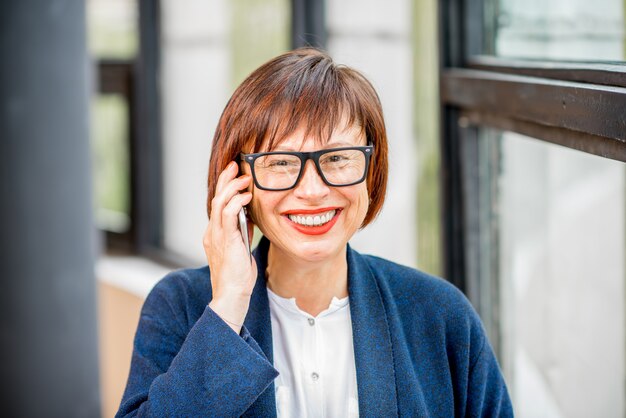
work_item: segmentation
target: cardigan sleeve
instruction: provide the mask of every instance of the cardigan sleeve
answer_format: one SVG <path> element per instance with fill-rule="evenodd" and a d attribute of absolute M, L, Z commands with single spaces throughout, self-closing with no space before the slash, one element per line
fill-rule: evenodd
<path fill-rule="evenodd" d="M 467 408 L 465 416 L 472 417 L 513 417 L 513 411 L 507 388 L 495 356 L 487 339 L 486 335 L 483 334 L 482 344 L 473 362 L 470 366 L 469 373 L 467 404 Z"/>
<path fill-rule="evenodd" d="M 243 414 L 270 384 L 278 374 L 244 326 L 239 336 L 208 306 L 187 334 L 180 318 L 185 314 L 172 306 L 178 306 L 158 284 L 145 301 L 135 338 L 130 371 L 126 389 L 116 417 L 188 417 L 192 416 L 237 417 Z"/>

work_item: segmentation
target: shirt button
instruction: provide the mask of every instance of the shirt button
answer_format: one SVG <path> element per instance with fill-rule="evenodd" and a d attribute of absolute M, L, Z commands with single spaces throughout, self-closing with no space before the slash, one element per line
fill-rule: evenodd
<path fill-rule="evenodd" d="M 311 375 L 311 377 L 313 381 L 317 381 L 319 378 L 319 374 L 315 372 L 314 371 Z"/>
<path fill-rule="evenodd" d="M 308 318 L 308 322 L 310 326 L 314 326 L 315 322 L 316 321 L 312 318 Z"/>

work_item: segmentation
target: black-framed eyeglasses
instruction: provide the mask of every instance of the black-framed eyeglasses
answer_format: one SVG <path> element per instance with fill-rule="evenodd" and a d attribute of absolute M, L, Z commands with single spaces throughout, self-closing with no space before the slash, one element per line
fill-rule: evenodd
<path fill-rule="evenodd" d="M 280 191 L 292 189 L 297 185 L 302 176 L 306 163 L 309 159 L 313 160 L 318 173 L 325 184 L 335 187 L 341 187 L 353 185 L 363 182 L 366 177 L 370 162 L 370 158 L 374 150 L 374 146 L 354 146 L 328 149 L 310 152 L 270 152 L 247 154 L 241 154 L 241 160 L 249 164 L 255 185 L 259 189 L 271 191 Z"/>

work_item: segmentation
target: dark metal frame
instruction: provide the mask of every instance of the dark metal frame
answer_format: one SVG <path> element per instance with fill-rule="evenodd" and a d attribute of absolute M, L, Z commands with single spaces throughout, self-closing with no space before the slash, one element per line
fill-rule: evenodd
<path fill-rule="evenodd" d="M 291 0 L 292 12 L 292 48 L 310 46 L 325 49 L 327 40 L 327 35 L 325 25 L 325 4 L 326 0 Z"/>
<path fill-rule="evenodd" d="M 130 209 L 131 227 L 127 233 L 106 232 L 108 250 L 114 252 L 137 253 L 162 260 L 171 258 L 162 250 L 163 220 L 162 185 L 162 154 L 160 120 L 160 100 L 158 80 L 160 57 L 160 37 L 159 0 L 139 0 L 139 48 L 137 58 L 130 60 L 101 60 L 98 64 L 100 93 L 113 93 L 123 95 L 128 101 L 129 119 L 130 189 Z"/>
<path fill-rule="evenodd" d="M 127 100 L 129 114 L 127 130 L 129 134 L 129 152 L 132 162 L 133 156 L 132 148 L 136 140 L 136 111 L 134 79 L 134 65 L 132 61 L 126 60 L 118 60 L 106 59 L 98 61 L 98 90 L 100 94 L 115 94 L 123 96 Z M 131 200 L 130 205 L 130 229 L 126 232 L 120 233 L 109 231 L 105 231 L 106 237 L 106 244 L 109 251 L 132 252 L 134 249 L 136 221 L 137 216 L 135 210 L 136 206 L 133 201 L 134 192 L 132 183 L 133 175 L 133 164 L 131 161 L 130 168 L 130 196 Z"/>
<path fill-rule="evenodd" d="M 148 255 L 161 252 L 163 240 L 163 197 L 161 129 L 160 125 L 161 107 L 159 82 L 160 58 L 160 0 L 139 0 L 139 53 L 135 67 L 136 75 L 137 119 L 138 133 L 132 149 L 133 183 L 133 199 L 136 249 L 140 254 Z"/>
<path fill-rule="evenodd" d="M 485 7 L 496 7 L 497 2 L 485 2 L 478 0 L 442 0 L 439 5 L 440 41 L 441 152 L 442 230 L 444 275 L 468 295 L 479 311 L 497 350 L 499 331 L 497 325 L 498 309 L 497 300 L 485 301 L 484 286 L 497 290 L 497 283 L 486 283 L 495 276 L 477 269 L 473 259 L 481 251 L 475 238 L 479 234 L 480 208 L 474 198 L 479 186 L 473 178 L 479 170 L 476 150 L 479 127 L 488 127 L 520 133 L 545 141 L 604 157 L 626 162 L 626 64 L 618 62 L 559 62 L 491 57 L 494 51 L 484 31 L 492 30 L 493 24 L 484 19 Z M 491 266 L 485 270 L 497 271 L 497 254 Z M 489 307 L 486 312 L 481 306 Z"/>
<path fill-rule="evenodd" d="M 461 183 L 460 137 L 461 133 L 458 124 L 460 113 L 459 108 L 442 101 L 440 115 L 440 131 L 441 135 L 440 146 L 440 171 L 441 227 L 442 235 L 441 240 L 443 259 L 443 276 L 463 291 L 467 292 L 465 272 L 465 262 L 464 239 L 465 227 Z M 439 10 L 439 33 L 440 55 L 439 70 L 441 74 L 447 68 L 463 67 L 467 49 L 475 48 L 476 40 L 473 45 L 469 45 L 470 39 L 464 39 L 465 28 L 464 9 L 464 1 L 444 0 L 438 2 Z"/>

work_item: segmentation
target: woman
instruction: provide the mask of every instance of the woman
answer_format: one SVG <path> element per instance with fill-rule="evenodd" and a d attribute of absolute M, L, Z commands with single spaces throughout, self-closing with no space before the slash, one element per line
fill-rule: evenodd
<path fill-rule="evenodd" d="M 129 378 L 118 416 L 306 417 L 401 416 L 513 416 L 506 387 L 478 317 L 464 296 L 447 282 L 379 258 L 361 255 L 349 247 L 348 240 L 377 216 L 384 199 L 387 176 L 387 140 L 380 102 L 371 84 L 355 70 L 335 65 L 327 55 L 314 49 L 299 49 L 275 58 L 252 73 L 233 94 L 222 115 L 214 138 L 208 180 L 209 223 L 204 239 L 208 267 L 171 273 L 155 287 L 145 302 L 137 332 Z M 251 225 L 257 225 L 264 235 L 251 260 L 238 229 L 237 215 L 246 206 Z"/>

